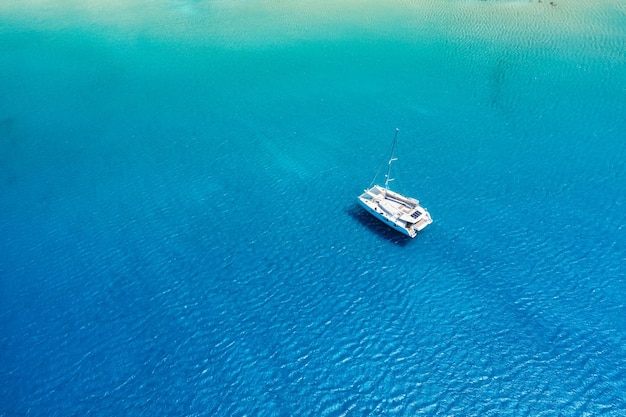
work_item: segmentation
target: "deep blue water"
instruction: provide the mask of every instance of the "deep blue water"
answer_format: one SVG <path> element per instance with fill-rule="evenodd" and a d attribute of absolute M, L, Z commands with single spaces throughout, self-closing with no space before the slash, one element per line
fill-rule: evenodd
<path fill-rule="evenodd" d="M 626 6 L 621 2 L 445 1 L 394 2 L 172 1 L 90 2 L 33 0 L 0 7 L 0 416 L 166 415 L 269 416 L 455 415 L 462 416 L 624 416 L 626 412 Z M 383 160 L 396 127 L 400 128 L 397 189 L 419 198 L 435 221 L 411 241 L 361 211 L 355 200 Z"/>

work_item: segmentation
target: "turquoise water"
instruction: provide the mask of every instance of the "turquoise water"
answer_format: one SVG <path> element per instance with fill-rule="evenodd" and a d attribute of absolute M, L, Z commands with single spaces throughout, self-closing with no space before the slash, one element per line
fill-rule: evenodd
<path fill-rule="evenodd" d="M 439 1 L 400 2 L 166 1 L 93 2 L 33 0 L 0 6 L 0 397 L 0 416 L 49 415 L 324 415 L 622 416 L 626 411 L 626 166 L 626 7 L 623 2 Z M 397 190 L 418 197 L 435 221 L 413 241 L 385 227 L 358 207 L 355 197 L 370 183 L 398 126 L 400 130 Z"/>

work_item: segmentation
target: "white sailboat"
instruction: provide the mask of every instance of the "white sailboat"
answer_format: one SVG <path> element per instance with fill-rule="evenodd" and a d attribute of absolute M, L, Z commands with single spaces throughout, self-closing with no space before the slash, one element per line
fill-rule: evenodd
<path fill-rule="evenodd" d="M 432 222 L 431 216 L 426 208 L 422 207 L 417 199 L 405 196 L 389 189 L 389 183 L 393 181 L 391 177 L 391 171 L 392 163 L 397 160 L 395 153 L 398 133 L 400 129 L 396 129 L 392 145 L 390 158 L 388 163 L 384 186 L 375 185 L 380 168 L 369 187 L 358 198 L 360 205 L 375 217 L 396 230 L 412 238 Z"/>

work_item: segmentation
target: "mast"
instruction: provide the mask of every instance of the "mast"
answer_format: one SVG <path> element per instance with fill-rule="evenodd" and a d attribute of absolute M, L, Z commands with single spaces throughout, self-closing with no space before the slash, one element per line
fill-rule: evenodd
<path fill-rule="evenodd" d="M 385 181 L 385 189 L 388 189 L 388 184 L 394 180 L 390 177 L 391 173 L 391 170 L 392 162 L 398 160 L 394 156 L 399 128 L 396 128 L 396 130 L 392 144 L 391 153 L 390 158 L 388 162 L 388 167 L 387 172 L 385 176 L 386 180 Z"/>

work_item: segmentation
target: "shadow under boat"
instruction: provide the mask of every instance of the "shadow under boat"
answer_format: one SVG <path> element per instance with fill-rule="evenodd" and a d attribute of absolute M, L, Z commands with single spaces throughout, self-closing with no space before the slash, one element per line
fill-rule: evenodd
<path fill-rule="evenodd" d="M 347 209 L 347 213 L 354 219 L 357 221 L 363 226 L 382 238 L 390 242 L 401 246 L 405 246 L 413 239 L 391 228 L 387 225 L 377 219 L 357 205 L 354 205 Z"/>

